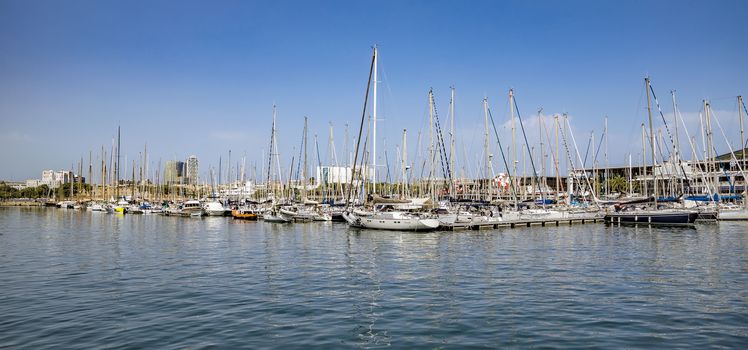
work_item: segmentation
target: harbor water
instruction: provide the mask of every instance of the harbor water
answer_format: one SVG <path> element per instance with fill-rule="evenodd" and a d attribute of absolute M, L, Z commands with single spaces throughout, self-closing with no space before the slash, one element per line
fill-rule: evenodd
<path fill-rule="evenodd" d="M 337 223 L 275 224 L 239 221 L 222 217 L 187 218 L 146 215 L 121 215 L 48 208 L 0 208 L 0 348 L 25 349 L 106 348 L 121 349 L 288 348 L 521 348 L 549 346 L 559 348 L 745 348 L 748 344 L 748 223 L 699 224 L 694 228 L 609 227 L 600 224 L 447 232 L 418 233 L 359 230 Z"/>

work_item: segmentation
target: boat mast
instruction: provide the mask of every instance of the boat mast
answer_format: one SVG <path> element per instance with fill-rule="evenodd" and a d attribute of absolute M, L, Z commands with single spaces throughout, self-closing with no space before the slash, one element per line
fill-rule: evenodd
<path fill-rule="evenodd" d="M 433 187 L 435 167 L 434 160 L 435 154 L 434 150 L 433 131 L 434 106 L 432 89 L 430 89 L 428 94 L 429 104 L 429 161 L 430 167 L 428 176 L 429 192 L 429 196 L 433 196 Z"/>
<path fill-rule="evenodd" d="M 89 162 L 88 179 L 91 183 L 91 187 L 89 195 L 91 201 L 94 197 L 94 191 L 95 189 L 93 181 L 93 171 L 92 154 L 92 150 L 90 150 L 89 153 Z"/>
<path fill-rule="evenodd" d="M 301 172 L 302 176 L 302 186 L 301 195 L 302 203 L 306 198 L 306 183 L 308 162 L 308 150 L 307 146 L 308 136 L 308 118 L 306 115 L 304 118 L 304 134 L 303 138 L 304 148 L 304 157 L 303 168 Z"/>
<path fill-rule="evenodd" d="M 451 171 L 454 175 L 455 169 L 455 133 L 455 114 L 454 110 L 455 98 L 455 90 L 454 86 L 451 87 L 450 110 L 451 119 L 450 128 L 450 156 L 449 154 L 450 166 Z M 455 191 L 454 186 L 454 182 L 453 182 L 450 190 L 453 197 Z"/>
<path fill-rule="evenodd" d="M 117 147 L 117 161 L 115 165 L 116 182 L 115 183 L 115 194 L 118 201 L 119 198 L 119 185 L 120 159 L 120 126 L 118 125 Z"/>
<path fill-rule="evenodd" d="M 104 148 L 103 144 L 101 148 L 102 153 L 101 164 L 101 189 L 102 201 L 106 200 L 106 172 L 107 174 L 106 165 L 106 153 L 104 149 Z"/>
<path fill-rule="evenodd" d="M 718 183 L 715 178 L 714 173 L 714 161 L 713 146 L 710 108 L 710 104 L 707 100 L 703 100 L 704 114 L 706 137 L 706 156 L 707 172 L 711 181 L 715 188 L 715 194 L 716 192 Z"/>
<path fill-rule="evenodd" d="M 353 188 L 356 166 L 361 138 L 361 135 L 363 130 L 363 126 L 366 114 L 366 107 L 368 102 L 369 90 L 371 83 L 373 68 L 376 61 L 376 50 L 372 57 L 372 61 L 370 70 L 367 82 L 365 96 L 364 105 L 363 109 L 360 123 L 358 136 L 355 149 L 351 172 L 351 183 L 348 189 L 346 197 L 346 208 L 349 208 L 351 204 L 350 200 Z M 347 123 L 346 125 L 346 131 L 347 129 Z"/>
<path fill-rule="evenodd" d="M 512 160 L 512 172 L 516 177 L 517 171 L 517 167 L 518 159 L 517 161 L 516 142 L 516 132 L 515 123 L 514 108 L 513 89 L 509 89 L 509 100 L 510 116 L 511 138 Z M 516 187 L 516 181 L 515 183 L 515 193 L 519 190 Z"/>
<path fill-rule="evenodd" d="M 547 188 L 547 180 L 545 172 L 546 162 L 546 158 L 544 145 L 543 140 L 543 129 L 544 123 L 543 112 L 543 108 L 541 107 L 538 112 L 539 142 L 540 140 L 539 149 L 539 153 L 541 164 L 540 169 L 542 185 L 538 190 L 543 191 Z"/>
<path fill-rule="evenodd" d="M 378 55 L 378 51 L 376 45 L 374 47 L 374 55 L 373 78 L 373 100 L 372 107 L 373 111 L 372 118 L 372 155 L 371 159 L 372 169 L 372 185 L 373 193 L 377 193 L 376 188 L 377 179 L 376 176 L 376 157 L 377 159 L 376 146 L 377 137 L 376 133 L 377 113 L 377 73 Z"/>
<path fill-rule="evenodd" d="M 489 148 L 489 117 L 488 112 L 487 97 L 484 97 L 483 101 L 484 119 L 484 150 L 483 150 L 485 159 L 484 160 L 484 176 L 486 180 L 485 184 L 485 194 L 490 201 L 491 193 L 491 183 L 492 179 L 491 174 L 489 168 L 490 157 Z"/>
<path fill-rule="evenodd" d="M 742 96 L 737 96 L 738 105 L 739 121 L 740 125 L 741 143 L 741 150 L 743 166 L 745 166 L 745 162 L 746 158 L 744 150 L 745 150 L 744 126 L 743 116 L 742 112 L 743 112 L 741 108 L 743 104 L 742 100 Z"/>
<path fill-rule="evenodd" d="M 745 168 L 746 160 L 745 147 L 744 128 L 744 124 L 742 111 L 741 107 L 743 107 L 742 94 L 737 97 L 738 101 L 738 106 L 740 126 L 741 140 L 741 144 L 740 149 L 741 147 L 742 162 L 741 166 Z M 745 187 L 747 179 L 743 175 L 743 193 L 747 192 Z M 748 201 L 744 197 L 743 200 L 744 206 L 748 207 Z"/>
<path fill-rule="evenodd" d="M 273 114 L 272 119 L 271 136 L 268 163 L 268 170 L 266 182 L 266 193 L 271 185 L 271 179 L 273 164 L 272 164 L 274 148 L 275 144 L 275 134 L 276 112 L 276 107 L 277 106 L 273 105 Z M 274 190 L 272 194 L 275 194 Z"/>
<path fill-rule="evenodd" d="M 592 169 L 591 170 L 594 181 L 592 185 L 591 191 L 592 191 L 597 195 L 599 194 L 597 170 L 596 168 L 597 162 L 597 149 L 595 141 L 595 132 L 593 129 L 591 132 L 591 136 L 592 156 L 591 165 Z M 583 171 L 587 172 L 584 165 L 583 166 Z"/>
<path fill-rule="evenodd" d="M 655 147 L 655 136 L 653 126 L 651 110 L 650 91 L 650 80 L 648 76 L 645 79 L 646 86 L 647 100 L 647 107 L 649 123 L 650 135 L 650 143 L 652 155 L 652 164 L 653 186 L 654 198 L 655 210 L 657 207 L 657 191 L 656 168 L 657 162 L 656 158 Z"/>
<path fill-rule="evenodd" d="M 674 150 L 676 161 L 680 162 L 681 155 L 679 149 L 680 145 L 679 140 L 679 131 L 678 124 L 677 107 L 675 94 L 676 90 L 671 90 L 671 94 L 673 107 L 675 134 L 675 141 Z M 681 178 L 679 182 L 680 182 L 680 191 L 684 193 L 684 187 L 683 178 Z M 689 175 L 684 173 L 684 178 Z M 742 131 L 742 126 L 741 129 Z"/>
<path fill-rule="evenodd" d="M 604 153 L 605 151 L 605 169 L 604 173 L 605 181 L 605 192 L 607 197 L 610 193 L 609 182 L 609 173 L 608 150 L 608 117 L 606 114 L 604 121 L 605 121 L 604 125 L 605 147 Z"/>
<path fill-rule="evenodd" d="M 401 180 L 402 181 L 401 188 L 401 198 L 405 198 L 406 195 L 407 177 L 407 129 L 403 129 L 403 141 L 402 145 L 401 168 L 401 173 L 402 171 Z"/>
<path fill-rule="evenodd" d="M 557 113 L 554 117 L 554 126 L 555 148 L 554 167 L 556 182 L 556 201 L 560 198 L 561 189 L 560 168 L 559 170 L 560 165 L 558 159 L 560 154 L 559 151 L 559 125 L 558 116 Z"/>

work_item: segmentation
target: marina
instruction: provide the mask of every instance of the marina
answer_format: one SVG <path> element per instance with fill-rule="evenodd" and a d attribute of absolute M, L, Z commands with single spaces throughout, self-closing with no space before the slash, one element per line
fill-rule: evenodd
<path fill-rule="evenodd" d="M 45 184 L 32 190 L 38 195 L 48 193 L 47 203 L 55 203 L 58 207 L 135 214 L 155 213 L 180 217 L 224 216 L 278 223 L 307 223 L 319 221 L 345 221 L 352 227 L 367 229 L 413 231 L 454 230 L 589 223 L 691 226 L 697 221 L 748 220 L 748 203 L 746 199 L 745 148 L 735 151 L 707 100 L 703 101 L 703 116 L 700 132 L 703 150 L 690 135 L 684 121 L 679 116 L 674 92 L 672 120 L 665 118 L 650 78 L 645 76 L 643 91 L 646 98 L 646 123 L 641 124 L 642 155 L 640 167 L 635 177 L 630 155 L 628 168 L 600 167 L 596 156 L 602 149 L 607 163 L 608 132 L 606 117 L 601 140 L 596 143 L 593 130 L 583 159 L 568 118 L 553 117 L 552 130 L 556 140 L 551 139 L 540 113 L 537 117 L 538 145 L 530 144 L 514 89 L 508 90 L 510 145 L 504 145 L 487 100 L 482 101 L 484 122 L 482 170 L 474 177 L 458 176 L 456 164 L 468 162 L 456 156 L 454 122 L 455 89 L 451 88 L 448 115 L 443 129 L 437 112 L 433 88 L 428 91 L 428 140 L 419 159 L 408 161 L 406 128 L 402 134 L 402 143 L 397 147 L 398 161 L 394 164 L 377 164 L 378 47 L 373 48 L 356 141 L 349 146 L 347 124 L 345 152 L 351 163 L 322 166 L 316 134 L 313 145 L 309 145 L 309 117 L 304 117 L 299 155 L 292 156 L 286 180 L 278 148 L 277 107 L 273 105 L 267 159 L 261 172 L 246 170 L 246 157 L 236 164 L 236 177 L 232 178 L 231 152 L 228 158 L 228 181 L 223 181 L 221 159 L 218 168 L 209 167 L 208 182 L 200 182 L 198 157 L 191 156 L 184 162 L 170 162 L 164 170 L 165 184 L 160 184 L 159 169 L 149 178 L 147 145 L 125 173 L 132 173 L 129 181 L 121 178 L 121 127 L 112 143 L 108 165 L 105 161 L 107 153 L 102 145 L 99 175 L 94 177 L 93 155 L 89 152 L 88 179 L 100 178 L 99 183 L 84 183 L 82 158 L 78 165 L 78 173 L 45 171 L 42 176 L 53 175 L 56 180 L 42 180 Z M 682 124 L 693 156 L 691 160 L 681 159 L 678 124 Z M 715 151 L 713 123 L 724 137 L 730 153 L 718 156 Z M 748 112 L 741 96 L 737 96 L 737 114 L 740 124 L 740 143 L 746 145 L 743 127 L 744 111 Z M 491 152 L 497 148 L 504 166 L 497 175 Z M 336 153 L 331 125 L 328 155 Z M 387 169 L 387 180 L 378 179 L 377 168 Z M 561 177 L 561 158 L 566 158 L 566 175 Z M 518 171 L 518 147 L 521 152 L 523 172 Z M 317 177 L 311 174 L 309 163 L 317 164 Z M 412 172 L 419 162 L 421 175 L 417 177 Z M 397 178 L 391 175 L 398 162 L 400 170 Z M 590 167 L 586 166 L 589 153 L 595 154 Z M 547 177 L 546 168 L 550 165 L 555 174 Z M 654 128 L 657 111 L 662 120 Z M 552 161 L 549 165 L 544 153 L 548 152 Z M 527 165 L 535 176 L 527 176 Z"/>
<path fill-rule="evenodd" d="M 0 0 L 0 349 L 692 349 L 747 349 L 748 345 L 748 106 L 744 100 L 748 0 L 694 1 L 406 1 L 44 1 Z"/>

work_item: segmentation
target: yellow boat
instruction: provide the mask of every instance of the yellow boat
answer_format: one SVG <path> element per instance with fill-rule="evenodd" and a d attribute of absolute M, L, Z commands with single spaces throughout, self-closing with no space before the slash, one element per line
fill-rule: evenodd
<path fill-rule="evenodd" d="M 231 213 L 232 213 L 232 217 L 236 219 L 253 220 L 257 220 L 258 217 L 256 213 L 255 214 L 252 210 L 246 209 L 233 209 Z"/>

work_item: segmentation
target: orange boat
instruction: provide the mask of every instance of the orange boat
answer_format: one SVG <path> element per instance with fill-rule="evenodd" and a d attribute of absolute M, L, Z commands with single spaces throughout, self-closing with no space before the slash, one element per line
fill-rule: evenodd
<path fill-rule="evenodd" d="M 257 215 L 253 210 L 247 209 L 233 209 L 231 213 L 232 213 L 232 217 L 236 219 L 253 220 L 257 220 L 258 216 Z"/>

